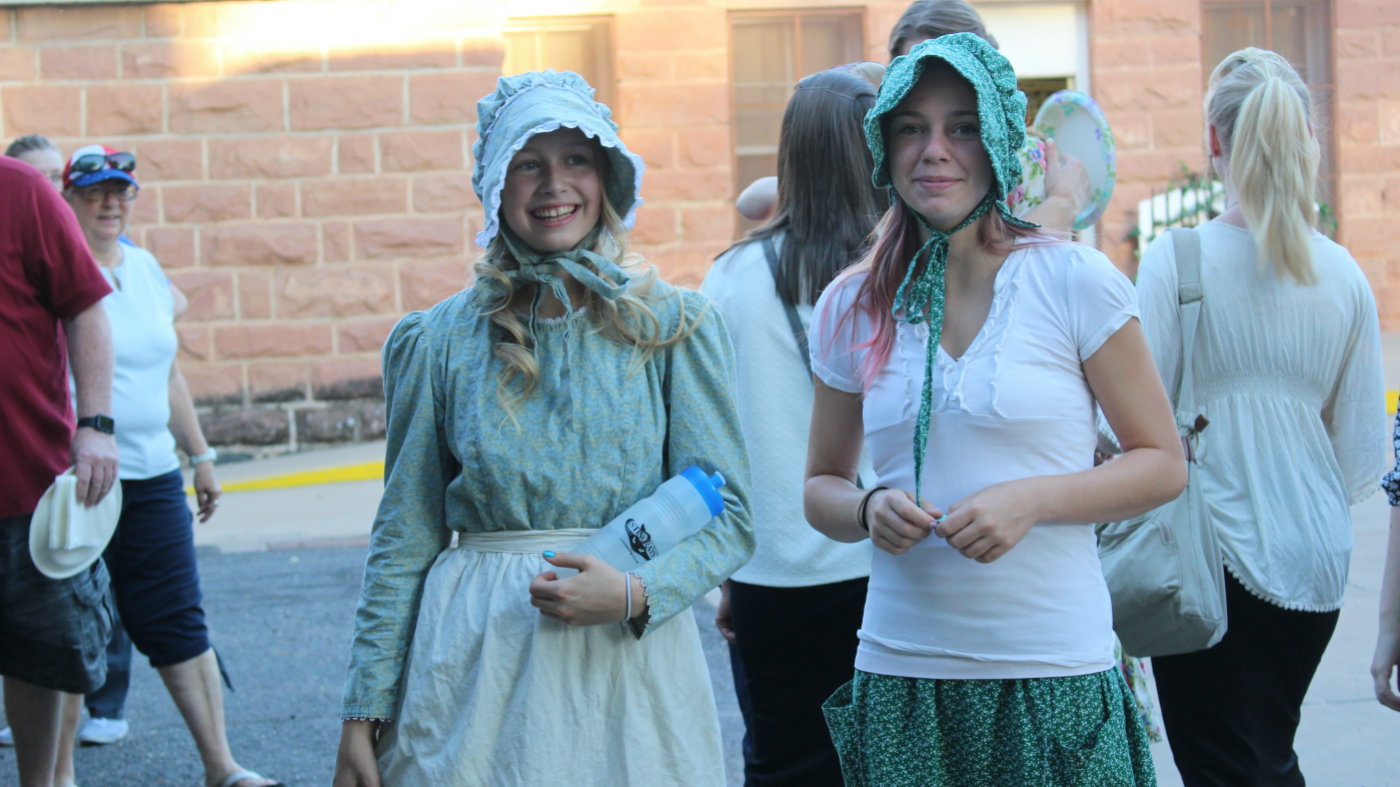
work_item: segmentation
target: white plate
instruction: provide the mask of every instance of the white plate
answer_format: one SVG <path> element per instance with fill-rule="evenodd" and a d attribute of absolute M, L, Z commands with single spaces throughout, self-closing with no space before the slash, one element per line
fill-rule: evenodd
<path fill-rule="evenodd" d="M 1082 229 L 1095 223 L 1106 208 L 1112 194 L 1116 180 L 1116 147 L 1111 130 L 1103 113 L 1091 97 L 1078 91 L 1062 90 L 1050 95 L 1038 110 L 1032 129 L 1055 141 L 1060 152 L 1073 156 L 1082 162 L 1088 175 L 1091 197 L 1075 219 L 1075 229 Z"/>

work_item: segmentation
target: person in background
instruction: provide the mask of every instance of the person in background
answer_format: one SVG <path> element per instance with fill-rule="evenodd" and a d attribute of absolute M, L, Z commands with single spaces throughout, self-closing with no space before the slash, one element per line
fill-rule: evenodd
<path fill-rule="evenodd" d="M 1156 784 L 1146 733 L 1116 663 L 1109 599 L 1091 523 L 1135 515 L 1177 496 L 1185 485 L 1185 465 L 1171 410 L 1141 332 L 1132 285 L 1099 251 L 1055 240 L 1011 214 L 1004 197 L 1020 182 L 1026 100 L 1009 62 L 977 34 L 960 33 L 922 42 L 891 65 L 864 125 L 877 185 L 890 187 L 894 199 L 865 258 L 826 288 L 814 309 L 811 360 L 816 377 L 805 485 L 805 514 L 814 527 L 837 541 L 872 541 L 874 552 L 853 677 L 823 706 L 847 784 L 1053 785 Z M 1112 462 L 1093 466 L 1097 402 L 1128 450 Z M 862 447 L 868 446 L 877 477 L 863 488 L 856 483 Z"/>
<path fill-rule="evenodd" d="M 96 506 L 117 482 L 118 456 L 111 414 L 113 352 L 109 322 L 100 301 L 110 290 L 94 263 L 71 211 L 34 167 L 5 156 L 0 164 L 0 281 L 0 398 L 0 444 L 25 449 L 0 451 L 0 610 L 0 661 L 6 716 L 12 723 L 20 787 L 71 787 L 71 763 L 59 763 L 63 694 L 83 693 L 101 685 L 106 671 L 104 652 L 111 626 L 107 570 L 101 560 L 68 579 L 54 580 L 38 572 L 29 554 L 29 529 L 35 506 L 54 478 L 71 466 L 75 471 L 79 501 Z M 69 398 L 69 368 L 75 385 L 76 412 Z"/>
<path fill-rule="evenodd" d="M 1373 491 L 1386 463 L 1383 383 L 1377 310 L 1368 280 L 1347 251 L 1315 230 L 1318 156 L 1310 91 L 1286 59 L 1271 51 L 1249 48 L 1227 55 L 1212 72 L 1204 104 L 1208 153 L 1226 191 L 1226 211 L 1198 228 L 1203 304 L 1192 363 L 1198 406 L 1211 425 L 1201 438 L 1197 474 L 1223 552 L 1228 628 L 1219 644 L 1202 651 L 1152 659 L 1161 710 L 1175 762 L 1186 785 L 1303 785 L 1293 742 L 1304 696 L 1335 628 L 1345 589 L 1352 543 L 1351 505 Z M 1149 346 L 1168 390 L 1175 390 L 1181 371 L 1181 329 L 1173 238 L 1163 234 L 1143 254 L 1137 284 Z"/>
<path fill-rule="evenodd" d="M 225 729 L 220 666 L 208 636 L 193 540 L 193 521 L 185 493 L 176 446 L 189 457 L 201 523 L 216 513 L 221 493 L 213 468 L 217 454 L 204 439 L 185 380 L 178 367 L 173 288 L 150 252 L 118 241 L 127 227 L 131 202 L 139 196 L 134 155 L 91 144 L 72 153 L 63 173 L 64 196 L 76 215 L 93 256 L 113 290 L 102 302 L 111 321 L 115 351 L 114 414 L 122 426 L 118 433 L 123 504 L 117 530 L 103 557 L 109 568 L 118 611 L 135 646 L 155 667 L 187 725 L 202 761 L 207 787 L 274 787 L 278 784 L 238 765 L 230 750 Z"/>
<path fill-rule="evenodd" d="M 893 26 L 888 38 L 887 49 L 890 59 L 906 54 L 916 45 L 923 41 L 961 32 L 973 33 L 995 48 L 1000 48 L 997 39 L 987 30 L 984 20 L 973 6 L 964 0 L 913 0 Z"/>
<path fill-rule="evenodd" d="M 1400 677 L 1397 673 L 1400 669 L 1400 413 L 1397 413 L 1393 441 L 1396 459 L 1395 468 L 1382 479 L 1382 487 L 1386 493 L 1391 507 L 1389 539 L 1380 595 L 1378 638 L 1371 669 L 1377 701 L 1393 710 L 1400 711 Z"/>
<path fill-rule="evenodd" d="M 4 155 L 24 162 L 32 166 L 47 178 L 56 190 L 61 190 L 64 161 L 58 148 L 46 137 L 36 134 L 31 134 L 16 138 L 7 146 Z"/>
<path fill-rule="evenodd" d="M 752 742 L 744 767 L 747 785 L 841 785 L 840 767 L 821 714 L 821 703 L 850 677 L 870 561 L 869 544 L 841 544 L 823 536 L 808 525 L 800 504 L 813 387 L 806 355 L 806 329 L 812 305 L 829 282 L 863 253 L 868 236 L 887 204 L 886 196 L 870 184 L 871 158 L 863 143 L 862 120 L 874 101 L 883 66 L 856 64 L 822 71 L 799 81 L 784 114 L 777 155 L 781 188 L 775 217 L 716 259 L 702 286 L 728 325 L 737 364 L 736 397 L 753 475 L 755 556 L 725 584 L 716 624 L 733 640 L 731 655 L 739 664 L 735 693 L 749 702 L 748 729 Z M 857 67 L 879 69 L 869 81 Z"/>
<path fill-rule="evenodd" d="M 385 490 L 373 526 L 344 699 L 335 785 L 541 785 L 558 781 L 591 785 L 724 785 L 725 773 L 717 711 L 690 605 L 748 560 L 754 546 L 747 500 L 748 464 L 732 394 L 733 358 L 723 322 L 700 294 L 664 283 L 625 250 L 644 165 L 619 139 L 610 111 L 577 73 L 546 71 L 500 77 L 496 91 L 479 101 L 472 185 L 484 207 L 485 225 L 476 242 L 486 248 L 471 288 L 401 320 L 384 345 L 387 433 Z M 691 464 L 725 476 L 724 511 L 696 533 L 627 573 L 568 549 Z M 563 578 L 554 567 L 580 569 Z"/>
<path fill-rule="evenodd" d="M 7 146 L 4 155 L 27 163 L 34 167 L 47 177 L 57 191 L 62 191 L 62 173 L 65 163 L 59 148 L 48 138 L 38 134 L 31 134 L 16 138 Z M 172 294 L 175 299 L 175 311 L 177 319 L 188 310 L 188 300 L 182 291 L 172 285 Z M 126 641 L 125 649 L 129 661 L 130 645 L 124 633 L 114 633 L 114 642 Z M 120 242 L 130 245 L 134 245 L 124 232 L 119 238 Z M 4 734 L 0 732 L 0 745 L 9 745 Z M 95 743 L 113 742 L 96 740 L 90 741 L 84 739 L 84 742 Z M 121 632 L 119 621 L 116 632 Z"/>

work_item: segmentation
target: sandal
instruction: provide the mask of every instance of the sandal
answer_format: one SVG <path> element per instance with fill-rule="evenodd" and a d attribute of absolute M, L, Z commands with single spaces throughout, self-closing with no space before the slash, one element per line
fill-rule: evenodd
<path fill-rule="evenodd" d="M 268 778 L 249 770 L 240 770 L 231 774 L 219 783 L 218 787 L 234 787 L 239 781 L 246 780 L 262 780 Z M 286 787 L 281 782 L 277 782 L 268 787 Z"/>

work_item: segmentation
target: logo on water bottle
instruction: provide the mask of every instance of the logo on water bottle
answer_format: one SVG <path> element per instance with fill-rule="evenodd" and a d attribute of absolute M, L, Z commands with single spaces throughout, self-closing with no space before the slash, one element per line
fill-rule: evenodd
<path fill-rule="evenodd" d="M 630 517 L 625 524 L 625 529 L 628 535 L 629 547 L 632 552 L 644 560 L 649 560 L 657 557 L 658 551 L 644 523 Z"/>

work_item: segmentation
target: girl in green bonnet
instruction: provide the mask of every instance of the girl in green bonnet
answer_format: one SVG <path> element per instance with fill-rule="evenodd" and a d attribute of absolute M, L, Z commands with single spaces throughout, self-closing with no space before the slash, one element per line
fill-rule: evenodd
<path fill-rule="evenodd" d="M 977 35 L 961 33 L 923 42 L 891 64 L 865 125 L 877 186 L 889 187 L 894 198 L 868 255 L 829 286 L 815 307 L 811 332 L 812 364 L 817 380 L 808 453 L 805 510 L 811 524 L 837 541 L 871 539 L 875 548 L 853 679 L 827 701 L 825 711 L 848 785 L 1146 785 L 1156 783 L 1144 729 L 1116 663 L 1109 601 L 1091 523 L 1135 515 L 1171 499 L 1184 488 L 1185 466 L 1172 412 L 1142 335 L 1132 285 L 1102 254 L 1081 245 L 1055 241 L 1010 214 L 1003 199 L 1022 176 L 1015 152 L 1024 140 L 1025 98 L 1006 59 Z M 1093 467 L 1097 404 L 1124 444 L 1117 460 Z M 869 448 L 877 482 L 858 489 L 855 472 L 863 445 Z"/>
<path fill-rule="evenodd" d="M 729 386 L 733 360 L 724 326 L 700 294 L 666 285 L 625 250 L 644 164 L 621 143 L 610 115 L 581 76 L 547 71 L 504 77 L 479 106 L 472 183 L 486 213 L 474 286 L 398 323 L 383 349 L 387 416 L 386 487 L 374 524 L 352 647 L 336 785 L 535 785 L 548 783 L 721 785 L 725 778 L 716 711 L 690 605 L 746 561 L 754 548 L 746 498 L 747 460 Z M 725 512 L 679 545 L 627 574 L 569 548 L 690 464 L 726 475 Z M 579 570 L 560 579 L 554 566 Z"/>

